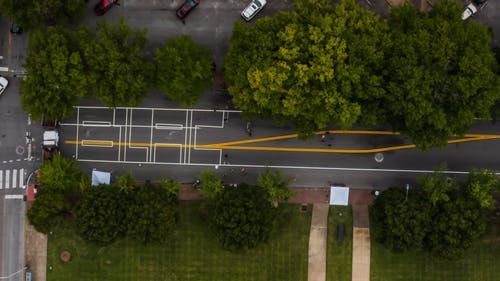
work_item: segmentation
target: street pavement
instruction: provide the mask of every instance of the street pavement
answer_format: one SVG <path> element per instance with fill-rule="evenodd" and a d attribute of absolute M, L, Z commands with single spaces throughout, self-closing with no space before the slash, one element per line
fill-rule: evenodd
<path fill-rule="evenodd" d="M 62 138 L 68 142 L 61 147 L 64 155 L 80 160 L 79 164 L 88 174 L 93 168 L 112 172 L 115 177 L 130 171 L 140 180 L 154 180 L 167 177 L 183 182 L 193 182 L 204 168 L 215 169 L 225 182 L 234 183 L 245 181 L 253 183 L 266 166 L 282 169 L 285 177 L 292 177 L 294 186 L 328 186 L 333 183 L 343 183 L 350 186 L 364 188 L 413 185 L 418 176 L 431 171 L 446 163 L 451 176 L 461 176 L 471 168 L 487 168 L 499 172 L 498 160 L 500 125 L 478 120 L 470 131 L 475 134 L 496 136 L 492 138 L 451 144 L 444 148 L 423 152 L 414 148 L 396 149 L 382 152 L 385 159 L 380 163 L 374 160 L 375 153 L 354 153 L 328 152 L 323 150 L 360 150 L 409 145 L 408 140 L 391 134 L 377 135 L 332 133 L 325 142 L 320 142 L 320 135 L 306 142 L 290 138 L 279 138 L 294 132 L 288 127 L 279 128 L 266 120 L 254 120 L 254 134 L 250 137 L 245 133 L 246 121 L 236 112 L 224 113 L 226 98 L 218 91 L 208 91 L 196 106 L 199 111 L 181 111 L 171 114 L 148 108 L 177 109 L 178 105 L 165 99 L 158 91 L 154 91 L 142 103 L 143 110 L 122 109 L 115 113 L 115 124 L 105 127 L 90 123 L 83 127 L 83 121 L 111 122 L 109 110 L 84 111 L 80 120 L 69 118 L 62 127 Z M 0 249 L 2 255 L 0 277 L 9 275 L 19 269 L 23 242 L 23 214 L 24 202 L 16 196 L 24 193 L 27 177 L 39 167 L 41 129 L 38 123 L 30 125 L 28 115 L 20 108 L 19 81 L 22 75 L 22 65 L 27 53 L 27 34 L 13 35 L 8 32 L 10 22 L 0 17 L 0 50 L 2 74 L 9 79 L 10 86 L 0 98 L 0 169 L 3 173 L 3 187 L 0 191 L 1 228 L 2 238 Z M 204 1 L 182 22 L 175 17 L 175 10 L 181 5 L 182 0 L 163 1 L 151 0 L 123 0 L 102 17 L 96 16 L 93 11 L 96 0 L 87 3 L 85 16 L 81 24 L 96 27 L 96 19 L 103 18 L 111 22 L 119 21 L 121 15 L 132 28 L 147 29 L 148 42 L 146 48 L 151 58 L 156 47 L 163 46 L 169 37 L 188 33 L 195 42 L 205 45 L 212 51 L 219 75 L 222 71 L 224 55 L 229 47 L 229 38 L 235 21 L 241 21 L 240 13 L 249 0 L 220 0 Z M 487 6 L 471 19 L 491 25 L 494 36 L 493 45 L 500 45 L 499 3 L 490 0 Z M 270 16 L 282 10 L 290 10 L 292 1 L 273 0 L 255 18 Z M 360 4 L 386 16 L 389 8 L 384 0 L 359 0 Z M 25 175 L 23 184 L 19 178 L 15 188 L 12 179 L 15 170 Z M 80 105 L 95 106 L 103 105 L 94 100 L 82 100 Z M 26 132 L 32 132 L 35 148 L 26 142 Z M 105 147 L 104 141 L 113 141 L 113 147 Z M 9 174 L 9 189 L 6 184 L 7 170 Z M 369 128 L 389 132 L 386 128 Z M 272 150 L 284 147 L 288 149 L 284 151 Z M 239 142 L 231 145 L 224 145 L 225 142 Z M 180 124 L 182 128 L 167 127 Z M 167 147 L 174 143 L 178 148 Z M 258 147 L 270 147 L 266 151 Z M 35 161 L 27 161 L 33 155 Z M 5 194 L 14 198 L 6 199 Z"/>

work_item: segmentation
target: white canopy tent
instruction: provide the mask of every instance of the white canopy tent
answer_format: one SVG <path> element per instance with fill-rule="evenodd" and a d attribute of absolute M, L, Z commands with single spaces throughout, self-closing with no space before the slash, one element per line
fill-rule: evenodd
<path fill-rule="evenodd" d="M 346 206 L 348 205 L 349 193 L 349 187 L 348 187 L 331 186 L 330 195 L 330 205 L 337 205 Z"/>
<path fill-rule="evenodd" d="M 100 184 L 110 184 L 111 173 L 107 172 L 98 171 L 94 169 L 93 168 L 92 175 L 92 186 L 96 186 Z"/>

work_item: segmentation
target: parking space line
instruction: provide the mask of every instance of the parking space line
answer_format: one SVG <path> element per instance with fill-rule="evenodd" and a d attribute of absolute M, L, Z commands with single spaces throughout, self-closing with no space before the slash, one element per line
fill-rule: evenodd
<path fill-rule="evenodd" d="M 118 161 L 120 161 L 121 153 L 121 145 L 119 145 L 118 148 Z M 121 143 L 121 136 L 122 132 L 122 128 L 120 125 L 119 130 L 119 143 Z"/>
<path fill-rule="evenodd" d="M 5 170 L 5 188 L 8 189 L 10 188 L 10 170 Z"/>
<path fill-rule="evenodd" d="M 75 154 L 75 159 L 78 159 L 78 151 L 79 147 L 78 149 L 79 133 L 79 120 L 80 110 L 81 109 L 77 108 L 77 116 L 76 133 L 76 137 Z"/>
<path fill-rule="evenodd" d="M 17 169 L 13 169 L 12 172 L 12 188 L 16 188 L 17 186 L 17 179 L 18 175 L 17 174 L 18 170 Z"/>
<path fill-rule="evenodd" d="M 177 124 L 161 123 L 155 123 L 154 126 L 155 129 L 160 130 L 183 130 L 184 128 L 185 127 L 181 124 Z"/>
<path fill-rule="evenodd" d="M 87 127 L 85 126 L 100 127 L 111 127 L 111 122 L 107 121 L 84 121 L 86 120 L 82 121 L 82 126 Z"/>
<path fill-rule="evenodd" d="M 24 173 L 24 169 L 22 169 L 24 168 L 20 169 L 19 174 L 19 186 L 24 189 L 26 187 L 24 181 L 24 177 L 25 177 Z"/>
<path fill-rule="evenodd" d="M 114 146 L 114 142 L 113 141 L 99 140 L 81 140 L 81 146 L 85 146 L 100 147 L 112 147 Z"/>
<path fill-rule="evenodd" d="M 142 145 L 138 146 L 134 146 L 131 140 L 132 134 L 132 127 L 128 128 L 130 129 L 128 137 L 128 148 L 130 148 L 141 149 L 146 150 L 145 161 L 146 162 L 148 162 L 149 150 L 150 146 L 148 145 L 144 146 Z M 130 116 L 130 124 L 133 124 L 133 109 L 131 109 Z"/>
<path fill-rule="evenodd" d="M 182 163 L 186 163 L 187 150 L 188 134 L 188 129 L 187 129 L 185 131 L 185 136 L 184 145 L 183 150 L 182 148 L 184 154 L 183 155 L 183 159 Z M 188 127 L 189 111 L 186 110 L 185 121 L 185 125 L 186 129 Z"/>
<path fill-rule="evenodd" d="M 152 147 L 153 139 L 153 130 L 154 114 L 154 110 L 155 109 L 151 110 L 151 119 L 150 136 L 150 147 Z M 152 162 L 152 155 L 153 151 L 151 149 L 147 152 L 149 152 L 148 157 L 148 162 Z"/>
<path fill-rule="evenodd" d="M 125 118 L 125 122 L 124 126 L 125 130 L 124 135 L 124 140 L 127 141 L 128 129 L 127 124 L 128 126 L 129 119 L 128 115 L 129 109 L 125 109 L 126 114 Z M 127 146 L 124 146 L 123 153 L 124 153 L 123 157 L 123 161 L 126 161 L 126 158 Z"/>

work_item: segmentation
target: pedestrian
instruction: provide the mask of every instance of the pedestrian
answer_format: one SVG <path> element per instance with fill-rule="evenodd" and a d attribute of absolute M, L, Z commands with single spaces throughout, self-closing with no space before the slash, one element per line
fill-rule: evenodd
<path fill-rule="evenodd" d="M 322 136 L 321 134 L 321 142 L 325 142 L 326 135 L 325 137 L 324 133 Z"/>

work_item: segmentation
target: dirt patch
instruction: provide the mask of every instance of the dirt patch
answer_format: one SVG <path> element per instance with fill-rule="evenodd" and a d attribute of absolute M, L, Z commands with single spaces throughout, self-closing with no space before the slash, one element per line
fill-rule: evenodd
<path fill-rule="evenodd" d="M 65 262 L 65 263 L 70 261 L 71 257 L 71 255 L 69 251 L 65 250 L 64 250 L 60 253 L 60 257 L 61 261 Z"/>
<path fill-rule="evenodd" d="M 36 231 L 33 226 L 29 224 L 27 217 L 25 223 L 25 262 L 28 267 L 32 273 L 32 280 L 42 281 L 46 281 L 46 272 L 47 250 L 47 236 L 43 234 Z"/>
<path fill-rule="evenodd" d="M 290 189 L 297 194 L 287 202 L 294 203 L 329 203 L 330 192 L 330 188 L 308 188 L 294 187 Z"/>

